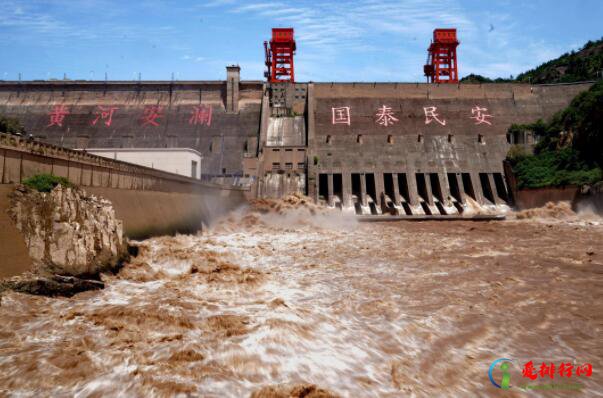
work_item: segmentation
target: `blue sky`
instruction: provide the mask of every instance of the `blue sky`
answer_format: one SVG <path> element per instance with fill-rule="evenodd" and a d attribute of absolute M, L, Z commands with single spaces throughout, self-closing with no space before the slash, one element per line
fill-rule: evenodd
<path fill-rule="evenodd" d="M 476 73 L 491 77 L 514 75 L 603 36 L 603 0 L 532 0 L 528 1 L 422 0 L 379 1 L 375 0 L 334 1 L 238 1 L 234 0 L 180 1 L 147 0 L 143 1 L 77 0 L 28 1 L 0 0 L 0 79 L 15 80 L 20 72 L 24 80 L 68 77 L 74 79 L 103 79 L 106 72 L 111 80 L 130 80 L 141 74 L 143 80 L 169 80 L 173 72 L 176 80 L 224 80 L 226 64 L 240 64 L 243 79 L 263 80 L 263 41 L 269 38 L 271 27 L 294 27 L 297 41 L 296 78 L 301 81 L 424 81 L 422 70 L 433 29 L 437 27 L 456 27 L 460 38 L 459 57 L 460 76 Z"/>

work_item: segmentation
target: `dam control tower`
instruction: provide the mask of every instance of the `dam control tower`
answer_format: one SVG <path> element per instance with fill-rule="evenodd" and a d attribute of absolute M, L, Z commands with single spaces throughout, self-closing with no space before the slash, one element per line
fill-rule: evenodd
<path fill-rule="evenodd" d="M 265 75 L 269 82 L 274 83 L 286 82 L 295 83 L 294 72 L 294 55 L 296 48 L 296 43 L 294 39 L 294 28 L 273 28 L 270 42 L 264 41 L 265 55 L 265 62 L 267 69 Z"/>
<path fill-rule="evenodd" d="M 427 78 L 427 83 L 458 83 L 458 73 L 457 50 L 459 43 L 457 39 L 457 34 L 456 29 L 443 29 L 439 28 L 434 30 L 433 35 L 433 39 L 428 49 L 428 56 L 426 65 L 424 65 L 424 73 Z"/>

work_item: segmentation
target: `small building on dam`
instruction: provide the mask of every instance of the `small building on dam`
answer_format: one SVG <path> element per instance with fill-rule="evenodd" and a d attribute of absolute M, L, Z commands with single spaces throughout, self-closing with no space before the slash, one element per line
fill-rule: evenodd
<path fill-rule="evenodd" d="M 95 155 L 161 170 L 176 174 L 178 174 L 196 179 L 200 179 L 202 174 L 202 157 L 200 153 L 194 149 L 188 148 L 88 148 L 85 152 Z"/>

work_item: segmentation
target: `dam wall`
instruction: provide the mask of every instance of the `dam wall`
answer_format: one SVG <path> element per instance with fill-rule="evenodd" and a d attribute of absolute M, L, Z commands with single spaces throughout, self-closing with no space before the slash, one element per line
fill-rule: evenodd
<path fill-rule="evenodd" d="M 503 168 L 503 161 L 510 146 L 506 134 L 512 123 L 526 123 L 548 118 L 569 104 L 577 94 L 589 88 L 592 83 L 548 86 L 532 86 L 525 84 L 461 84 L 457 85 L 378 83 L 317 83 L 309 85 L 308 150 L 308 191 L 311 196 L 333 205 L 356 208 L 357 213 L 380 214 L 384 212 L 399 214 L 461 214 L 468 204 L 499 206 L 509 203 L 509 195 Z"/>
<path fill-rule="evenodd" d="M 209 223 L 245 201 L 244 192 L 241 188 L 223 187 L 194 179 L 145 167 L 108 159 L 85 153 L 0 133 L 0 252 L 2 256 L 0 272 L 14 274 L 14 270 L 27 270 L 31 264 L 23 238 L 7 215 L 9 203 L 8 195 L 13 191 L 15 185 L 36 174 L 46 173 L 64 177 L 92 194 L 109 199 L 113 204 L 117 217 L 123 221 L 125 235 L 132 239 L 140 239 L 156 235 L 195 232 L 205 223 Z"/>
<path fill-rule="evenodd" d="M 398 214 L 402 215 L 459 214 L 472 205 L 506 206 L 510 198 L 502 163 L 510 146 L 506 133 L 512 123 L 526 123 L 548 118 L 568 105 L 576 95 L 588 89 L 592 83 L 550 85 L 506 84 L 342 83 L 265 83 L 257 81 L 239 81 L 239 67 L 228 67 L 226 81 L 154 82 L 98 82 L 76 81 L 32 82 L 0 82 L 0 114 L 19 119 L 36 140 L 69 148 L 191 148 L 201 153 L 202 179 L 210 181 L 231 182 L 249 187 L 248 197 L 278 197 L 299 191 L 334 207 L 353 208 L 357 214 Z M 112 176 L 112 188 L 125 188 L 114 184 L 130 184 Z M 139 189 L 133 185 L 126 189 Z"/>
<path fill-rule="evenodd" d="M 228 84 L 223 82 L 39 82 L 24 82 L 0 83 L 0 114 L 19 119 L 27 131 L 34 134 L 35 138 L 44 142 L 68 148 L 191 148 L 201 153 L 203 157 L 202 171 L 205 175 L 242 174 L 242 155 L 247 152 L 256 154 L 260 125 L 260 111 L 263 86 L 261 82 L 234 82 L 239 86 L 236 95 L 227 96 Z"/>

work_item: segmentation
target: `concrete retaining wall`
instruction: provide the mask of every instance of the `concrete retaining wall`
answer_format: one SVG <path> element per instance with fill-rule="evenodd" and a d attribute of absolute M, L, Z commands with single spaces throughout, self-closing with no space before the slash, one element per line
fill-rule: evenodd
<path fill-rule="evenodd" d="M 579 187 L 573 186 L 567 186 L 569 187 L 545 188 L 521 190 L 515 192 L 515 204 L 518 210 L 522 210 L 532 208 L 542 207 L 548 202 L 554 202 L 567 201 L 573 203 L 575 202 L 579 195 L 580 191 Z"/>
<path fill-rule="evenodd" d="M 32 264 L 24 238 L 6 213 L 9 206 L 8 199 L 8 195 L 15 187 L 11 184 L 0 184 L 0 278 L 8 277 L 19 274 L 29 269 Z"/>
<path fill-rule="evenodd" d="M 209 190 L 221 190 L 225 188 L 187 177 L 150 168 L 110 159 L 35 141 L 31 141 L 7 134 L 0 134 L 0 166 L 1 184 L 18 183 L 35 174 L 47 173 L 68 178 L 72 183 L 85 187 L 101 187 L 150 191 L 193 193 L 205 193 Z"/>
<path fill-rule="evenodd" d="M 8 208 L 8 196 L 16 184 L 36 174 L 47 173 L 65 177 L 94 195 L 102 196 L 112 201 L 117 215 L 124 223 L 125 234 L 131 238 L 138 239 L 156 235 L 193 232 L 199 229 L 203 223 L 209 224 L 218 217 L 243 203 L 245 199 L 243 190 L 231 187 L 227 188 L 201 182 L 194 179 L 79 152 L 41 143 L 28 141 L 11 135 L 0 134 L 0 173 L 2 180 L 0 186 L 0 277 L 12 275 L 27 270 L 31 265 L 23 237 L 12 223 L 6 212 Z"/>
<path fill-rule="evenodd" d="M 89 187 L 85 191 L 110 200 L 115 208 L 117 218 L 123 221 L 125 234 L 132 239 L 143 239 L 151 236 L 168 235 L 179 233 L 194 233 L 201 228 L 202 223 L 208 224 L 228 211 L 242 204 L 244 199 L 242 191 L 222 190 L 209 190 L 203 194 L 195 193 L 187 193 L 127 190 L 101 187 Z"/>

